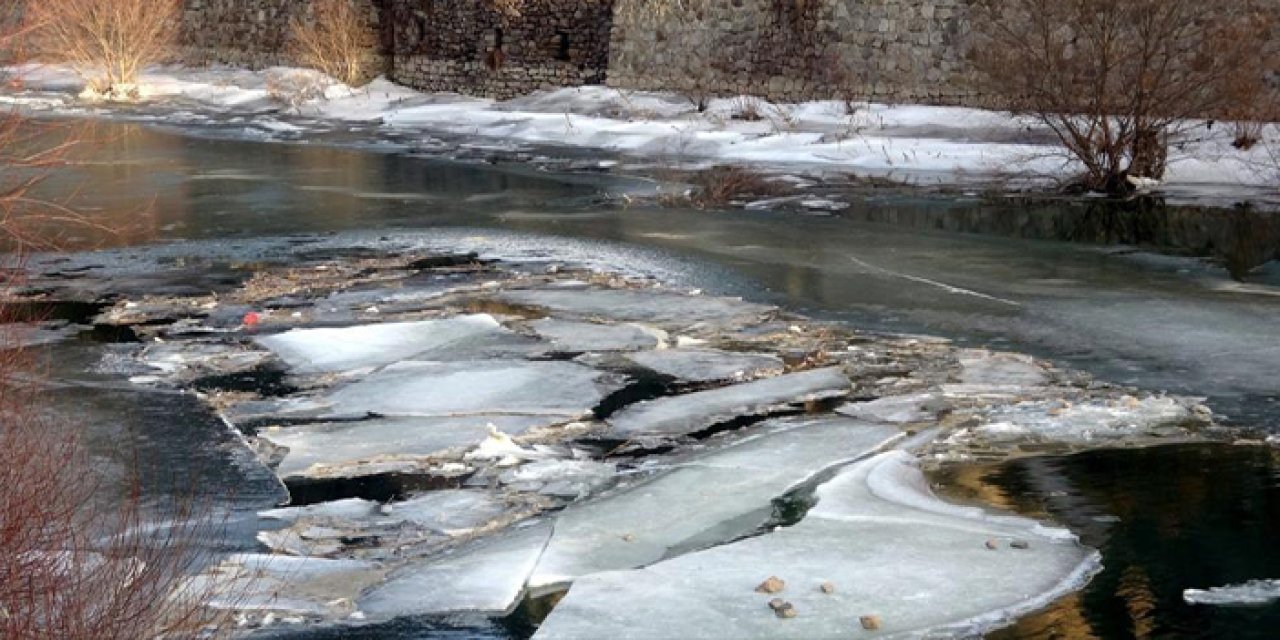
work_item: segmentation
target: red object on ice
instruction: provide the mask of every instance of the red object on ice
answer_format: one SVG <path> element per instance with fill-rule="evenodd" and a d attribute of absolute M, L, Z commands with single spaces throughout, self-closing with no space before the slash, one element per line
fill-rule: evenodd
<path fill-rule="evenodd" d="M 248 327 L 252 327 L 258 324 L 261 319 L 260 315 L 256 312 L 251 311 L 245 314 L 242 321 L 243 324 Z"/>

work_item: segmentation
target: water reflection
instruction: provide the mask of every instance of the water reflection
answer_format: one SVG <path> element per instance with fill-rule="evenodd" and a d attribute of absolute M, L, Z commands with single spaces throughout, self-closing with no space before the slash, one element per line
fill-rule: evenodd
<path fill-rule="evenodd" d="M 1102 550 L 1104 571 L 1082 592 L 991 636 L 997 640 L 1019 638 L 1272 638 L 1280 625 L 1280 606 L 1244 607 L 1187 606 L 1181 595 L 1184 589 L 1218 586 L 1280 576 L 1280 555 L 1273 552 L 1280 535 L 1280 452 L 1273 448 L 1196 445 L 1125 451 L 1100 451 L 1059 459 L 1031 459 L 998 466 L 950 469 L 936 480 L 957 483 L 953 497 L 989 500 L 1029 515 L 1052 518 L 1080 534 L 1084 542 Z"/>

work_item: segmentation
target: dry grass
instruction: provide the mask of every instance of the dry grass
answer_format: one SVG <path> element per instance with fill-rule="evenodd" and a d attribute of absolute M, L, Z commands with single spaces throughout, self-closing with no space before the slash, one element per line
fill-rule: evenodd
<path fill-rule="evenodd" d="M 291 38 L 291 51 L 301 64 L 320 71 L 349 86 L 358 86 L 367 82 L 366 63 L 368 47 L 369 28 L 366 18 L 351 0 L 315 0 L 312 4 L 312 15 L 308 18 L 298 15 L 292 18 L 289 26 Z"/>
<path fill-rule="evenodd" d="M 783 195 L 789 190 L 788 186 L 765 175 L 743 167 L 728 165 L 720 165 L 696 173 L 688 179 L 695 186 L 691 191 L 677 195 L 673 194 L 660 199 L 663 205 L 670 206 L 687 206 L 699 209 L 716 209 L 725 208 L 744 200 L 768 198 Z"/>
<path fill-rule="evenodd" d="M 25 20 L 30 29 L 29 39 L 34 53 L 42 58 L 71 64 L 89 84 L 90 88 L 101 94 L 115 92 L 135 83 L 139 72 L 146 66 L 161 61 L 169 53 L 176 37 L 183 5 L 182 0 L 41 0 L 27 4 Z"/>

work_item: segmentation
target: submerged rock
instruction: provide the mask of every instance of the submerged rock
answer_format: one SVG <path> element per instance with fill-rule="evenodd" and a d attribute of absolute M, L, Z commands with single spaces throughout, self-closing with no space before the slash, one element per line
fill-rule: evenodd
<path fill-rule="evenodd" d="M 662 560 L 639 570 L 598 573 L 580 578 L 535 634 L 540 639 L 620 637 L 635 638 L 849 638 L 850 630 L 871 625 L 888 634 L 910 636 L 944 632 L 975 636 L 1021 613 L 1039 608 L 1082 583 L 1097 566 L 1097 554 L 1083 547 L 1064 531 L 1047 529 L 1028 519 L 992 516 L 979 510 L 956 507 L 935 499 L 907 454 L 894 452 L 856 464 L 819 488 L 818 505 L 797 525 L 733 543 Z M 789 598 L 794 608 L 806 612 L 782 626 L 757 614 L 759 601 L 742 591 L 769 570 L 801 584 L 831 578 L 846 586 L 837 592 L 800 591 Z M 971 541 L 988 535 L 1036 537 L 1041 542 L 1024 554 L 991 554 Z"/>
<path fill-rule="evenodd" d="M 781 376 L 733 386 L 644 402 L 621 411 L 608 420 L 613 433 L 624 438 L 639 436 L 683 436 L 703 431 L 718 424 L 740 418 L 764 415 L 807 402 L 843 397 L 850 392 L 851 385 L 838 368 L 826 368 Z"/>

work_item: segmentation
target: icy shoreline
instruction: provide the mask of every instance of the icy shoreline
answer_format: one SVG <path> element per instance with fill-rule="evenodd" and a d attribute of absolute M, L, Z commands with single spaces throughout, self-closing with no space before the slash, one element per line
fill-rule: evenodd
<path fill-rule="evenodd" d="M 22 89 L 0 91 L 0 103 L 9 102 L 37 112 L 71 115 L 104 115 L 141 110 L 169 123 L 239 122 L 253 138 L 289 140 L 304 139 L 310 134 L 358 124 L 396 135 L 433 134 L 459 136 L 510 149 L 541 145 L 586 149 L 695 168 L 720 163 L 742 164 L 777 172 L 853 173 L 923 186 L 994 186 L 998 188 L 1053 184 L 1067 179 L 1078 170 L 1047 130 L 1029 121 L 995 112 L 966 108 L 824 102 L 774 104 L 748 97 L 713 100 L 701 114 L 688 99 L 673 93 L 629 92 L 594 85 L 547 91 L 503 102 L 446 94 L 424 94 L 381 79 L 355 90 L 306 70 L 283 68 L 255 71 L 227 68 L 153 67 L 138 81 L 143 107 L 78 100 L 83 83 L 69 68 L 31 65 L 8 70 L 23 79 Z M 1195 128 L 1172 149 L 1169 173 L 1163 187 L 1173 191 L 1253 194 L 1276 181 L 1274 161 L 1263 144 L 1248 152 L 1232 148 L 1229 127 L 1208 125 Z M 1265 135 L 1280 145 L 1280 132 L 1273 124 Z"/>

